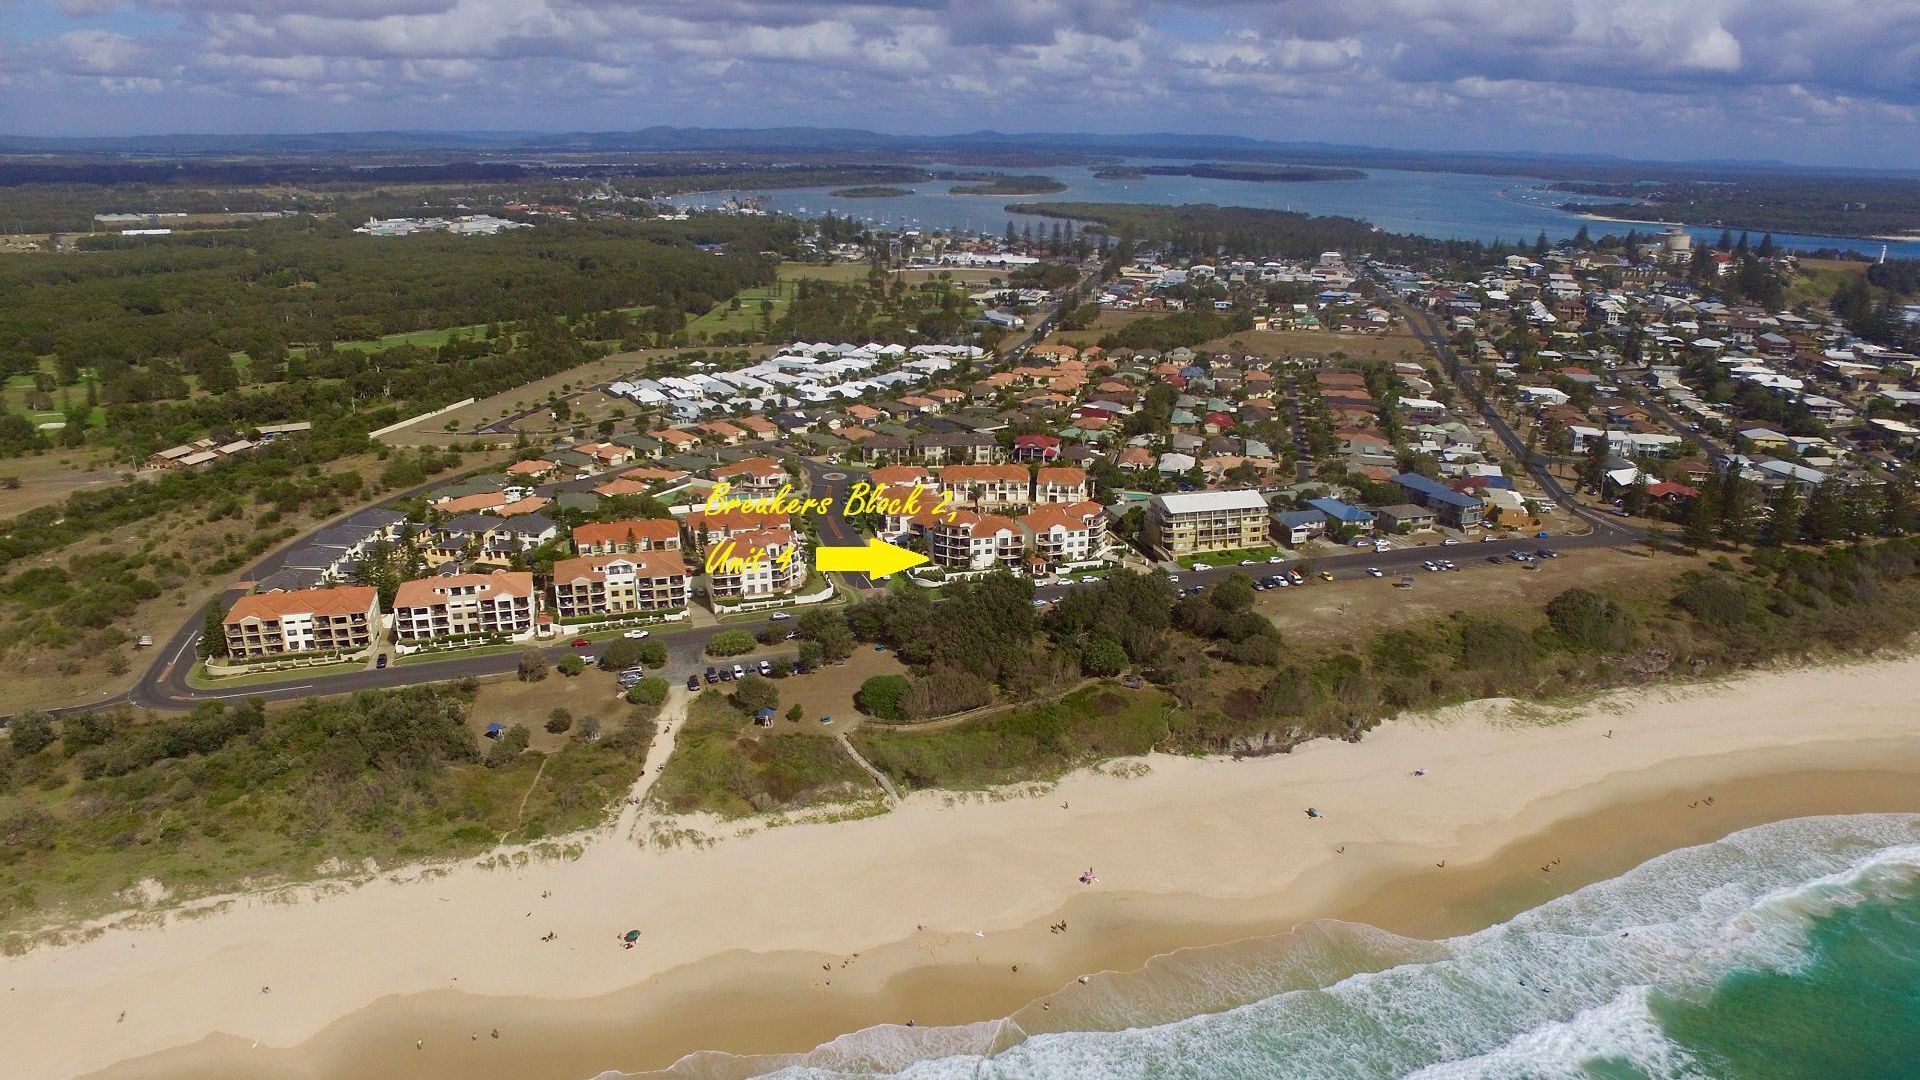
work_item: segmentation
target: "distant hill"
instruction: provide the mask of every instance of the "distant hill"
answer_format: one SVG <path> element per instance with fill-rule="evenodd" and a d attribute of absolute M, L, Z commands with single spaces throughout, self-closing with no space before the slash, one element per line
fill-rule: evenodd
<path fill-rule="evenodd" d="M 371 157 L 489 153 L 521 159 L 558 154 L 893 154 L 935 161 L 942 154 L 1010 157 L 1049 154 L 1280 163 L 1303 166 L 1410 169 L 1612 182 L 1646 179 L 1677 180 L 1768 174 L 1813 175 L 1914 175 L 1892 170 L 1812 168 L 1769 161 L 1715 161 L 1669 162 L 1623 159 L 1605 155 L 1405 150 L 1313 141 L 1274 141 L 1234 135 L 1155 133 L 1117 134 L 977 131 L 942 135 L 897 135 L 856 128 L 802 127 L 744 128 L 675 127 L 662 125 L 629 131 L 544 133 L 538 132 L 377 131 L 298 134 L 190 135 L 65 138 L 0 135 L 0 154 L 133 156 L 159 158 L 358 155 Z"/>

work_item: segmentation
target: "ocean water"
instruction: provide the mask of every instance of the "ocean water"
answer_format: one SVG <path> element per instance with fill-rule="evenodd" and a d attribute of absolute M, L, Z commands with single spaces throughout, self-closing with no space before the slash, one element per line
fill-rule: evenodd
<path fill-rule="evenodd" d="M 1571 237 L 1585 224 L 1594 235 L 1657 232 L 1665 226 L 1595 222 L 1561 208 L 1561 203 L 1601 202 L 1550 189 L 1548 180 L 1442 172 L 1366 168 L 1366 179 L 1281 183 L 1267 183 L 1180 176 L 1149 176 L 1131 180 L 1099 179 L 1091 165 L 1005 170 L 1050 176 L 1068 186 L 1060 193 L 1020 197 L 952 195 L 953 180 L 899 185 L 913 194 L 890 198 L 843 198 L 828 194 L 841 186 L 763 191 L 715 191 L 676 197 L 668 201 L 689 207 L 716 207 L 731 199 L 755 199 L 771 210 L 798 216 L 820 216 L 828 211 L 879 226 L 999 233 L 1009 221 L 1018 229 L 1031 225 L 1037 234 L 1051 230 L 1057 219 L 1008 214 L 1004 206 L 1015 203 L 1073 201 L 1174 205 L 1206 203 L 1360 218 L 1384 230 L 1439 238 L 1530 243 L 1543 231 L 1554 241 Z M 1778 233 L 1775 242 L 1790 249 L 1850 249 L 1875 257 L 1884 245 L 1892 257 L 1920 257 L 1920 243 Z M 1722 230 L 1716 226 L 1688 229 L 1699 242 L 1715 242 Z M 1168 164 L 1141 160 L 1130 164 Z"/>
<path fill-rule="evenodd" d="M 1620 876 L 1581 888 L 1479 932 L 1439 942 L 1410 939 L 1351 923 L 1317 923 L 1289 936 L 1285 949 L 1217 954 L 1212 975 L 1163 980 L 1191 998 L 1188 1009 L 1156 996 L 1150 976 L 1122 995 L 1091 994 L 1070 1020 L 1078 1030 L 1024 1031 L 1020 1025 L 1066 1020 L 1064 1009 L 954 1028 L 877 1027 L 843 1037 L 810 1053 L 777 1060 L 695 1054 L 670 1071 L 685 1076 L 770 1076 L 785 1080 L 895 1077 L 916 1080 L 1047 1080 L 1071 1078 L 1421 1078 L 1592 1078 L 1596 1080 L 1837 1080 L 1920 1077 L 1920 814 L 1804 818 L 1762 826 L 1656 858 Z M 1129 1012 L 1152 1018 L 1130 1026 Z"/>

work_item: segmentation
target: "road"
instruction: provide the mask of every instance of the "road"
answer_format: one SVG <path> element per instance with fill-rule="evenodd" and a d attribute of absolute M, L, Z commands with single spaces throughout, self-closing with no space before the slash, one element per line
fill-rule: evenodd
<path fill-rule="evenodd" d="M 1531 476 L 1543 493 L 1615 545 L 1644 540 L 1643 534 L 1581 504 L 1547 469 L 1545 464 L 1528 452 L 1526 445 L 1485 395 L 1479 397 L 1479 415 L 1507 448 L 1513 460 Z M 1463 393 L 1471 394 L 1479 374 L 1461 363 L 1430 314 L 1403 304 L 1396 304 L 1414 336 L 1426 344 Z"/>

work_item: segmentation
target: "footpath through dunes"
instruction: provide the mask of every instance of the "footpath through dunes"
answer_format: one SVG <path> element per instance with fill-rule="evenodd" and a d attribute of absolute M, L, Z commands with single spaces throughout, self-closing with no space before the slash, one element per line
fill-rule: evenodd
<path fill-rule="evenodd" d="M 382 877 L 356 886 L 239 899 L 195 920 L 136 919 L 83 942 L 0 960 L 11 996 L 0 1021 L 0 1050 L 26 1080 L 94 1074 L 119 1077 L 469 1077 L 482 1074 L 573 1080 L 609 1069 L 662 1068 L 689 1051 L 794 1052 L 879 1023 L 951 1026 L 1011 1015 L 1031 1001 L 1053 1002 L 1162 953 L 1283 932 L 1304 921 L 1337 916 L 1416 936 L 1447 936 L 1505 920 L 1574 886 L 1616 875 L 1654 853 L 1763 821 L 1823 813 L 1912 808 L 1920 766 L 1920 715 L 1907 707 L 1920 658 L 1763 674 L 1727 683 L 1620 694 L 1567 710 L 1491 701 L 1387 724 L 1360 743 L 1316 742 L 1285 755 L 1241 762 L 1153 756 L 1137 767 L 1074 774 L 1058 785 L 974 795 L 916 792 L 888 814 L 815 825 L 657 817 L 642 803 L 623 808 L 615 835 L 645 835 L 645 847 L 599 834 L 573 859 L 518 854 Z"/>

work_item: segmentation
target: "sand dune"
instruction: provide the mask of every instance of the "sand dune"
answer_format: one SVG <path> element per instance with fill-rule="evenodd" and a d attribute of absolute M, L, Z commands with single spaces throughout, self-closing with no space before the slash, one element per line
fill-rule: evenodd
<path fill-rule="evenodd" d="M 1073 777 L 1047 790 L 985 797 L 918 794 L 879 818 L 773 828 L 625 813 L 573 858 L 544 860 L 529 853 L 381 876 L 362 883 L 240 897 L 201 917 L 135 921 L 79 943 L 0 960 L 0 1058 L 17 1080 L 77 1076 L 498 1076 L 572 1078 L 662 1066 L 688 1050 L 798 1051 L 836 1033 L 880 1022 L 958 1023 L 1001 1015 L 1105 967 L 1128 967 L 1164 950 L 1279 931 L 1302 919 L 1339 914 L 1435 933 L 1481 914 L 1486 887 L 1513 879 L 1546 843 L 1565 863 L 1560 878 L 1523 885 L 1549 891 L 1619 871 L 1617 863 L 1777 816 L 1899 808 L 1920 765 L 1920 658 L 1760 675 L 1722 685 L 1619 694 L 1567 710 L 1494 701 L 1390 723 L 1358 744 L 1313 743 L 1290 755 L 1242 762 L 1159 757 Z M 635 842 L 666 828 L 715 839 Z M 633 950 L 618 940 L 630 928 L 643 933 Z M 1687 805 L 1718 789 L 1714 806 Z"/>

